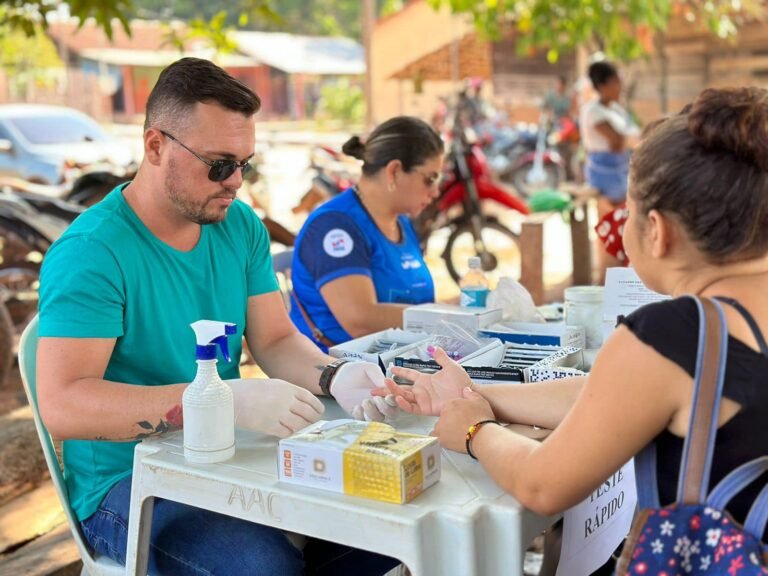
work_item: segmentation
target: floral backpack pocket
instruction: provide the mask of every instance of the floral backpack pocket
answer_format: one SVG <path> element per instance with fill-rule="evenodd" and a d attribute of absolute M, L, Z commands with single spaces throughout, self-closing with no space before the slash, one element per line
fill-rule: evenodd
<path fill-rule="evenodd" d="M 721 305 L 716 300 L 696 298 L 700 319 L 699 345 L 695 377 L 694 398 L 689 429 L 683 453 L 676 503 L 662 508 L 659 504 L 655 448 L 652 442 L 635 459 L 640 510 L 634 522 L 616 569 L 616 576 L 674 576 L 679 575 L 702 576 L 768 576 L 768 548 L 761 541 L 768 519 L 768 485 L 764 486 L 753 503 L 743 526 L 734 521 L 725 509 L 732 498 L 768 471 L 768 455 L 746 463 L 731 472 L 707 495 L 719 409 L 725 371 L 728 333 Z"/>

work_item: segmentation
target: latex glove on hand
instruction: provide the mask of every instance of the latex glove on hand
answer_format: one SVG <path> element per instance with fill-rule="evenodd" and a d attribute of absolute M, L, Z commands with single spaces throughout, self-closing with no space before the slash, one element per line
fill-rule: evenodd
<path fill-rule="evenodd" d="M 463 389 L 467 387 L 472 388 L 472 383 L 468 375 L 461 365 L 450 358 L 440 347 L 434 349 L 433 358 L 441 366 L 441 370 L 432 374 L 424 373 L 411 369 L 400 367 L 392 367 L 392 372 L 395 376 L 412 381 L 413 386 L 400 386 L 391 380 L 386 380 L 387 390 L 375 390 L 372 394 L 380 396 L 393 393 L 399 407 L 406 412 L 421 415 L 439 416 L 444 406 L 452 400 L 462 398 Z"/>
<path fill-rule="evenodd" d="M 235 426 L 284 438 L 319 420 L 324 412 L 325 407 L 311 392 L 283 380 L 275 379 L 237 379 L 226 381 L 233 391 L 235 414 Z"/>
<path fill-rule="evenodd" d="M 390 421 L 398 415 L 399 409 L 393 395 L 377 396 L 370 395 L 373 389 L 385 389 L 385 378 L 378 365 L 367 362 L 347 362 L 339 367 L 331 382 L 329 390 L 331 394 L 345 411 L 356 419 L 370 421 Z"/>

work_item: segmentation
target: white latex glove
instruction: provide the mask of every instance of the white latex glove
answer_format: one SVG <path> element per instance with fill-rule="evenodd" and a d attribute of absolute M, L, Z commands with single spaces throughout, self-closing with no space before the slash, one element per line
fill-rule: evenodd
<path fill-rule="evenodd" d="M 233 391 L 235 414 L 235 426 L 281 437 L 286 437 L 320 419 L 324 411 L 324 405 L 309 391 L 283 380 L 275 379 L 235 379 L 226 381 Z"/>
<path fill-rule="evenodd" d="M 371 421 L 390 421 L 398 414 L 399 408 L 393 394 L 382 397 L 371 396 L 371 391 L 376 388 L 385 388 L 385 377 L 378 365 L 367 362 L 348 362 L 339 367 L 331 382 L 329 390 L 331 394 L 345 411 L 356 419 Z"/>

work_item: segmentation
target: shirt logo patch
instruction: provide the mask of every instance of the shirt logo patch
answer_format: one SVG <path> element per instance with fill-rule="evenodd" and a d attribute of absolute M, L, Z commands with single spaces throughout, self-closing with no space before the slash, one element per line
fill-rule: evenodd
<path fill-rule="evenodd" d="M 326 233 L 323 240 L 323 250 L 330 256 L 336 258 L 341 258 L 349 255 L 352 251 L 354 246 L 354 242 L 349 234 L 345 230 L 336 228 L 338 229 L 333 229 Z"/>
<path fill-rule="evenodd" d="M 414 270 L 418 269 L 422 267 L 422 265 L 420 261 L 412 256 L 413 255 L 408 254 L 403 256 L 401 260 L 401 266 L 403 270 L 410 270 L 408 269 Z"/>

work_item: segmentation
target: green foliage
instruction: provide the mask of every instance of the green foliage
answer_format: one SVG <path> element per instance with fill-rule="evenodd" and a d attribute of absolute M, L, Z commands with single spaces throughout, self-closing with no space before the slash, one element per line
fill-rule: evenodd
<path fill-rule="evenodd" d="M 53 2 L 49 0 L 0 0 L 0 25 L 9 29 L 21 30 L 29 36 L 33 36 L 37 26 L 47 26 L 45 15 L 57 9 L 58 2 Z M 69 0 L 69 9 L 71 15 L 79 18 L 82 25 L 88 17 L 93 17 L 111 39 L 113 34 L 113 20 L 116 19 L 126 32 L 130 33 L 128 21 L 128 16 L 132 10 L 132 0 Z"/>
<path fill-rule="evenodd" d="M 205 21 L 210 20 L 223 11 L 227 13 L 225 20 L 226 26 L 236 26 L 269 31 L 286 31 L 297 34 L 318 35 L 336 35 L 360 38 L 362 1 L 356 0 L 176 0 L 132 0 L 135 6 L 133 13 L 136 17 L 167 19 L 174 18 L 184 20 L 196 19 Z M 380 14 L 385 15 L 402 8 L 404 0 L 377 0 L 377 6 Z"/>
<path fill-rule="evenodd" d="M 365 115 L 365 104 L 363 92 L 359 86 L 351 84 L 348 78 L 344 78 L 332 83 L 325 84 L 321 89 L 321 95 L 317 117 L 323 120 L 329 119 L 341 121 L 347 124 L 358 124 L 363 122 Z"/>
<path fill-rule="evenodd" d="M 188 22 L 184 30 L 180 32 L 177 28 L 167 27 L 163 44 L 172 46 L 182 52 L 185 48 L 185 44 L 192 40 L 199 39 L 206 39 L 206 44 L 213 48 L 216 54 L 226 54 L 237 51 L 237 45 L 228 34 L 232 28 L 226 25 L 227 13 L 222 10 L 208 21 L 201 18 L 196 18 Z"/>
<path fill-rule="evenodd" d="M 8 80 L 11 90 L 17 95 L 21 95 L 32 84 L 44 85 L 53 81 L 53 76 L 59 71 L 63 71 L 63 64 L 59 58 L 55 47 L 49 38 L 41 31 L 39 26 L 32 28 L 32 34 L 28 36 L 24 29 L 13 28 L 10 24 L 0 25 L 0 67 Z"/>
<path fill-rule="evenodd" d="M 428 0 L 433 7 L 449 6 L 453 12 L 471 14 L 478 29 L 491 38 L 498 37 L 504 25 L 513 24 L 519 32 L 518 48 L 523 53 L 536 48 L 545 48 L 550 61 L 556 61 L 561 53 L 583 45 L 592 50 L 601 50 L 612 58 L 628 61 L 645 55 L 647 42 L 642 41 L 653 33 L 666 30 L 674 9 L 681 10 L 688 21 L 700 23 L 720 38 L 729 38 L 736 34 L 738 26 L 745 15 L 761 16 L 764 10 L 761 0 L 688 0 L 679 4 L 671 0 Z"/>

